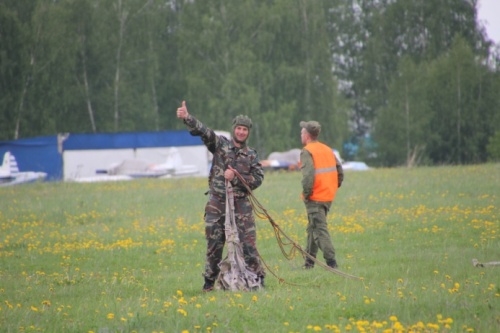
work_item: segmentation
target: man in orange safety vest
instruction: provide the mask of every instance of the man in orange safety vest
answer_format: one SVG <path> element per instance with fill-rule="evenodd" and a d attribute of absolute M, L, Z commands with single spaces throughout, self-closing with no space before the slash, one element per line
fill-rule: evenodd
<path fill-rule="evenodd" d="M 332 268 L 337 268 L 338 266 L 335 255 L 335 251 L 327 226 L 326 218 L 336 194 L 337 190 L 341 185 L 344 177 L 342 166 L 335 156 L 332 148 L 318 141 L 318 137 L 321 130 L 321 125 L 316 121 L 300 121 L 301 133 L 301 141 L 304 146 L 301 152 L 300 157 L 302 176 L 302 194 L 308 216 L 307 237 L 307 241 L 306 252 L 315 259 L 319 249 L 323 252 L 323 256 L 328 266 Z M 309 269 L 314 268 L 314 261 L 306 256 L 305 261 L 304 268 Z"/>

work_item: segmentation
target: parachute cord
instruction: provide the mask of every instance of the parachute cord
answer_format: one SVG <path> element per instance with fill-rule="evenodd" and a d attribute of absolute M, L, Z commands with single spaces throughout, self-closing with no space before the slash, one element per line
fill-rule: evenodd
<path fill-rule="evenodd" d="M 290 260 L 294 258 L 297 251 L 301 254 L 304 259 L 306 258 L 328 271 L 347 278 L 359 280 L 363 280 L 364 279 L 341 271 L 335 268 L 330 267 L 309 254 L 296 242 L 287 235 L 273 219 L 264 207 L 253 194 L 251 189 L 247 182 L 236 169 L 231 168 L 231 169 L 247 190 L 251 205 L 254 212 L 257 217 L 263 220 L 267 219 L 273 228 L 276 239 L 282 253 L 287 260 Z M 283 279 L 279 278 L 270 270 L 273 275 L 277 277 L 280 282 L 284 282 Z M 287 252 L 285 248 L 287 246 L 291 246 L 291 249 Z M 262 258 L 259 254 L 260 259 L 264 262 Z M 264 263 L 267 268 L 269 269 L 268 265 Z"/>

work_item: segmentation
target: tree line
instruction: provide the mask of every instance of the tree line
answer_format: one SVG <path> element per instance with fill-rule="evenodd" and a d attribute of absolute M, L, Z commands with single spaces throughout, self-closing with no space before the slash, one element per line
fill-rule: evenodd
<path fill-rule="evenodd" d="M 477 20 L 477 0 L 247 0 L 241 1 L 219 0 L 3 0 L 0 5 L 0 140 L 69 133 L 176 130 L 185 128 L 175 116 L 176 109 L 184 99 L 191 113 L 214 129 L 229 130 L 231 118 L 241 113 L 250 116 L 255 123 L 250 141 L 264 159 L 271 152 L 300 147 L 300 121 L 313 119 L 322 122 L 321 140 L 339 150 L 349 159 L 363 159 L 374 165 L 460 164 L 486 162 L 495 145 L 500 145 L 500 102 L 499 51 Z"/>

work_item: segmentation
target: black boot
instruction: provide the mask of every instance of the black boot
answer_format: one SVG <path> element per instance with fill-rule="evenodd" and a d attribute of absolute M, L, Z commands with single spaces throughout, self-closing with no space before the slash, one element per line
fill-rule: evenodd
<path fill-rule="evenodd" d="M 332 268 L 338 268 L 338 267 L 337 263 L 335 259 L 331 260 L 329 260 L 327 261 L 327 265 Z"/>
<path fill-rule="evenodd" d="M 204 279 L 205 281 L 202 291 L 205 292 L 209 292 L 213 290 L 214 288 L 214 281 L 209 279 L 205 277 Z"/>
<path fill-rule="evenodd" d="M 306 257 L 304 266 L 302 267 L 305 269 L 310 269 L 314 268 L 314 261 L 307 257 Z"/>

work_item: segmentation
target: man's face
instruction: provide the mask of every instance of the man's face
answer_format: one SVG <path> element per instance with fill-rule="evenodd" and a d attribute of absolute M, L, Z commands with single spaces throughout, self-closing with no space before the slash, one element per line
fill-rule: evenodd
<path fill-rule="evenodd" d="M 304 145 L 306 145 L 308 141 L 309 138 L 309 134 L 304 127 L 303 129 L 302 127 L 301 132 L 301 143 Z"/>
<path fill-rule="evenodd" d="M 239 125 L 235 127 L 234 132 L 234 139 L 237 143 L 242 144 L 246 141 L 249 135 L 249 129 L 245 126 L 243 126 Z"/>

